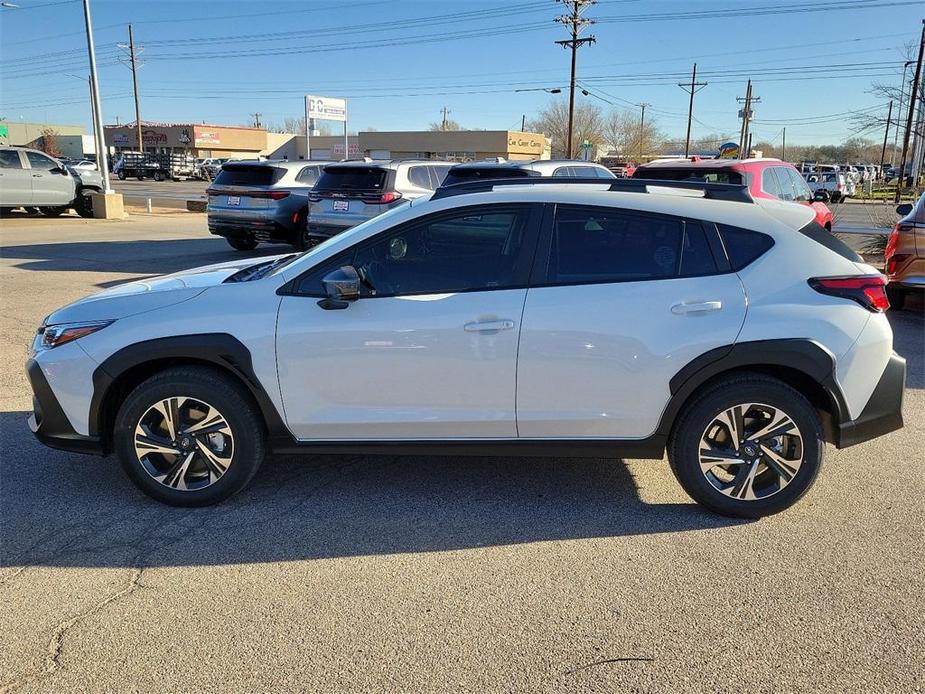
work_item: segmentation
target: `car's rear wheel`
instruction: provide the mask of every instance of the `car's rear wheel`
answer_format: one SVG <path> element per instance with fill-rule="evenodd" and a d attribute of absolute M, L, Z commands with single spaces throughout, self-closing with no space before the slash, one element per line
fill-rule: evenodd
<path fill-rule="evenodd" d="M 174 506 L 203 506 L 218 503 L 238 492 L 252 479 L 264 457 L 264 427 L 251 398 L 243 387 L 221 371 L 204 367 L 179 367 L 163 371 L 138 385 L 124 401 L 117 415 L 114 433 L 115 450 L 126 473 L 141 490 L 156 500 Z"/>
<path fill-rule="evenodd" d="M 824 444 L 820 422 L 815 409 L 802 394 L 781 381 L 766 376 L 745 374 L 718 382 L 696 397 L 681 414 L 669 442 L 668 455 L 674 474 L 687 493 L 700 504 L 722 515 L 747 518 L 758 518 L 785 510 L 798 501 L 814 482 L 822 463 Z"/>
<path fill-rule="evenodd" d="M 166 178 L 165 174 L 162 172 L 158 171 L 156 172 L 155 172 L 153 177 L 155 181 L 160 182 L 164 181 Z"/>
<path fill-rule="evenodd" d="M 120 171 L 116 174 L 120 181 L 121 180 L 126 180 L 127 176 L 125 172 L 124 171 Z"/>
<path fill-rule="evenodd" d="M 321 242 L 316 238 L 309 236 L 309 232 L 307 228 L 303 227 L 298 233 L 296 247 L 303 252 L 309 250 Z"/>
<path fill-rule="evenodd" d="M 239 251 L 247 251 L 255 249 L 259 243 L 253 237 L 241 238 L 230 238 L 226 237 L 226 240 L 230 246 Z"/>
<path fill-rule="evenodd" d="M 57 217 L 63 214 L 67 211 L 68 207 L 66 206 L 55 206 L 51 207 L 47 206 L 39 207 L 39 209 L 43 215 L 50 217 Z"/>

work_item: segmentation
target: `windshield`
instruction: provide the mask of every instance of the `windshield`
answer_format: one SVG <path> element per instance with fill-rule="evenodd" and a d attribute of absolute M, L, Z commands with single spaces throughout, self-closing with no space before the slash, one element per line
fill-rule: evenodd
<path fill-rule="evenodd" d="M 743 184 L 743 179 L 741 173 L 727 169 L 683 168 L 671 169 L 667 168 L 638 169 L 634 177 L 649 180 L 667 180 L 678 181 L 689 180 L 716 183 Z"/>

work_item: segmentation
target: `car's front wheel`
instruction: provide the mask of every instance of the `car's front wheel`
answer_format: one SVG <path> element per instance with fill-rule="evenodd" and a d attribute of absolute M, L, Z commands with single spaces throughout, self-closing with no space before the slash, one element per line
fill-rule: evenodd
<path fill-rule="evenodd" d="M 93 218 L 93 205 L 92 192 L 88 190 L 83 190 L 78 195 L 74 203 L 74 209 L 80 217 L 87 218 Z"/>
<path fill-rule="evenodd" d="M 680 484 L 693 499 L 708 508 L 723 515 L 747 518 L 758 518 L 785 510 L 798 501 L 814 482 L 822 463 L 824 444 L 820 422 L 815 409 L 802 394 L 781 381 L 758 374 L 743 374 L 716 383 L 694 399 L 682 413 L 671 436 L 668 448 L 669 461 Z"/>
<path fill-rule="evenodd" d="M 124 401 L 117 415 L 114 433 L 114 447 L 123 467 L 132 481 L 144 492 L 158 501 L 175 506 L 205 506 L 220 502 L 241 490 L 254 476 L 264 458 L 264 428 L 253 401 L 243 386 L 221 371 L 205 367 L 177 367 L 158 373 L 137 386 Z"/>

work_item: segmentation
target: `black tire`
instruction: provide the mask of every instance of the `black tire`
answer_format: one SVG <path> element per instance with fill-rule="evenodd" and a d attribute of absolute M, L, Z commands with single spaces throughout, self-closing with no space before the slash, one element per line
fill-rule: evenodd
<path fill-rule="evenodd" d="M 137 175 L 136 177 L 138 181 L 144 181 L 145 179 L 146 178 L 142 175 Z"/>
<path fill-rule="evenodd" d="M 174 367 L 158 373 L 137 386 L 122 403 L 116 419 L 113 437 L 115 450 L 125 471 L 138 488 L 151 497 L 168 505 L 197 507 L 219 503 L 243 489 L 258 471 L 265 454 L 265 428 L 256 406 L 245 388 L 224 372 L 208 367 Z M 137 456 L 135 446 L 135 430 L 142 418 L 147 416 L 152 406 L 166 399 L 183 397 L 208 404 L 220 413 L 232 435 L 233 445 L 229 463 L 223 474 L 206 486 L 196 489 L 182 490 L 157 481 L 146 469 L 140 460 L 151 456 Z M 190 464 L 189 479 L 196 479 L 194 465 L 203 465 L 201 456 Z M 170 465 L 170 459 L 157 458 L 163 464 Z M 189 451 L 197 446 L 194 440 Z"/>
<path fill-rule="evenodd" d="M 45 206 L 39 208 L 43 215 L 50 217 L 59 217 L 67 211 L 68 207 L 66 206 L 57 206 L 51 207 Z"/>
<path fill-rule="evenodd" d="M 890 303 L 891 308 L 897 310 L 902 310 L 905 304 L 907 293 L 904 289 L 893 284 L 888 284 L 886 288 L 887 297 Z"/>
<path fill-rule="evenodd" d="M 84 190 L 78 194 L 74 204 L 74 208 L 78 215 L 83 218 L 93 218 L 93 210 L 92 191 Z"/>
<path fill-rule="evenodd" d="M 226 237 L 226 240 L 231 247 L 240 251 L 249 251 L 255 249 L 259 243 L 253 237 L 243 238 L 230 238 Z"/>
<path fill-rule="evenodd" d="M 307 227 L 303 225 L 302 227 L 296 229 L 296 240 L 293 245 L 300 251 L 306 251 L 322 243 L 318 238 L 310 237 Z"/>
<path fill-rule="evenodd" d="M 795 504 L 812 486 L 821 467 L 824 449 L 824 439 L 817 412 L 805 397 L 795 389 L 776 379 L 758 374 L 745 373 L 717 382 L 695 396 L 685 407 L 676 423 L 668 444 L 668 458 L 676 478 L 687 493 L 698 503 L 721 515 L 742 518 L 758 518 L 780 512 Z M 702 437 L 717 417 L 725 411 L 743 403 L 761 403 L 787 415 L 798 428 L 802 438 L 802 462 L 791 479 L 776 492 L 751 500 L 743 500 L 724 493 L 708 480 L 707 473 L 701 470 L 700 453 Z M 755 485 L 763 474 L 774 476 L 774 471 L 763 461 L 756 469 L 765 471 L 755 477 Z"/>
<path fill-rule="evenodd" d="M 166 178 L 165 174 L 161 172 L 157 171 L 159 172 L 155 172 L 153 177 L 156 182 L 163 182 Z"/>
<path fill-rule="evenodd" d="M 123 181 L 126 180 L 127 176 L 125 172 L 120 170 L 117 174 L 118 179 Z"/>

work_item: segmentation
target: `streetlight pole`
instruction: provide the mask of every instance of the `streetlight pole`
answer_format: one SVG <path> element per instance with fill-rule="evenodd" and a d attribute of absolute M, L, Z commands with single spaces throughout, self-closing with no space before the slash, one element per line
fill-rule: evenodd
<path fill-rule="evenodd" d="M 103 123 L 100 98 L 99 94 L 98 77 L 89 0 L 83 0 L 83 6 L 86 30 L 92 94 L 92 105 L 95 124 L 95 134 L 98 142 L 105 143 L 102 123 Z M 108 163 L 105 152 L 100 152 L 97 157 L 103 185 L 104 193 L 109 194 L 113 193 L 111 186 Z"/>

